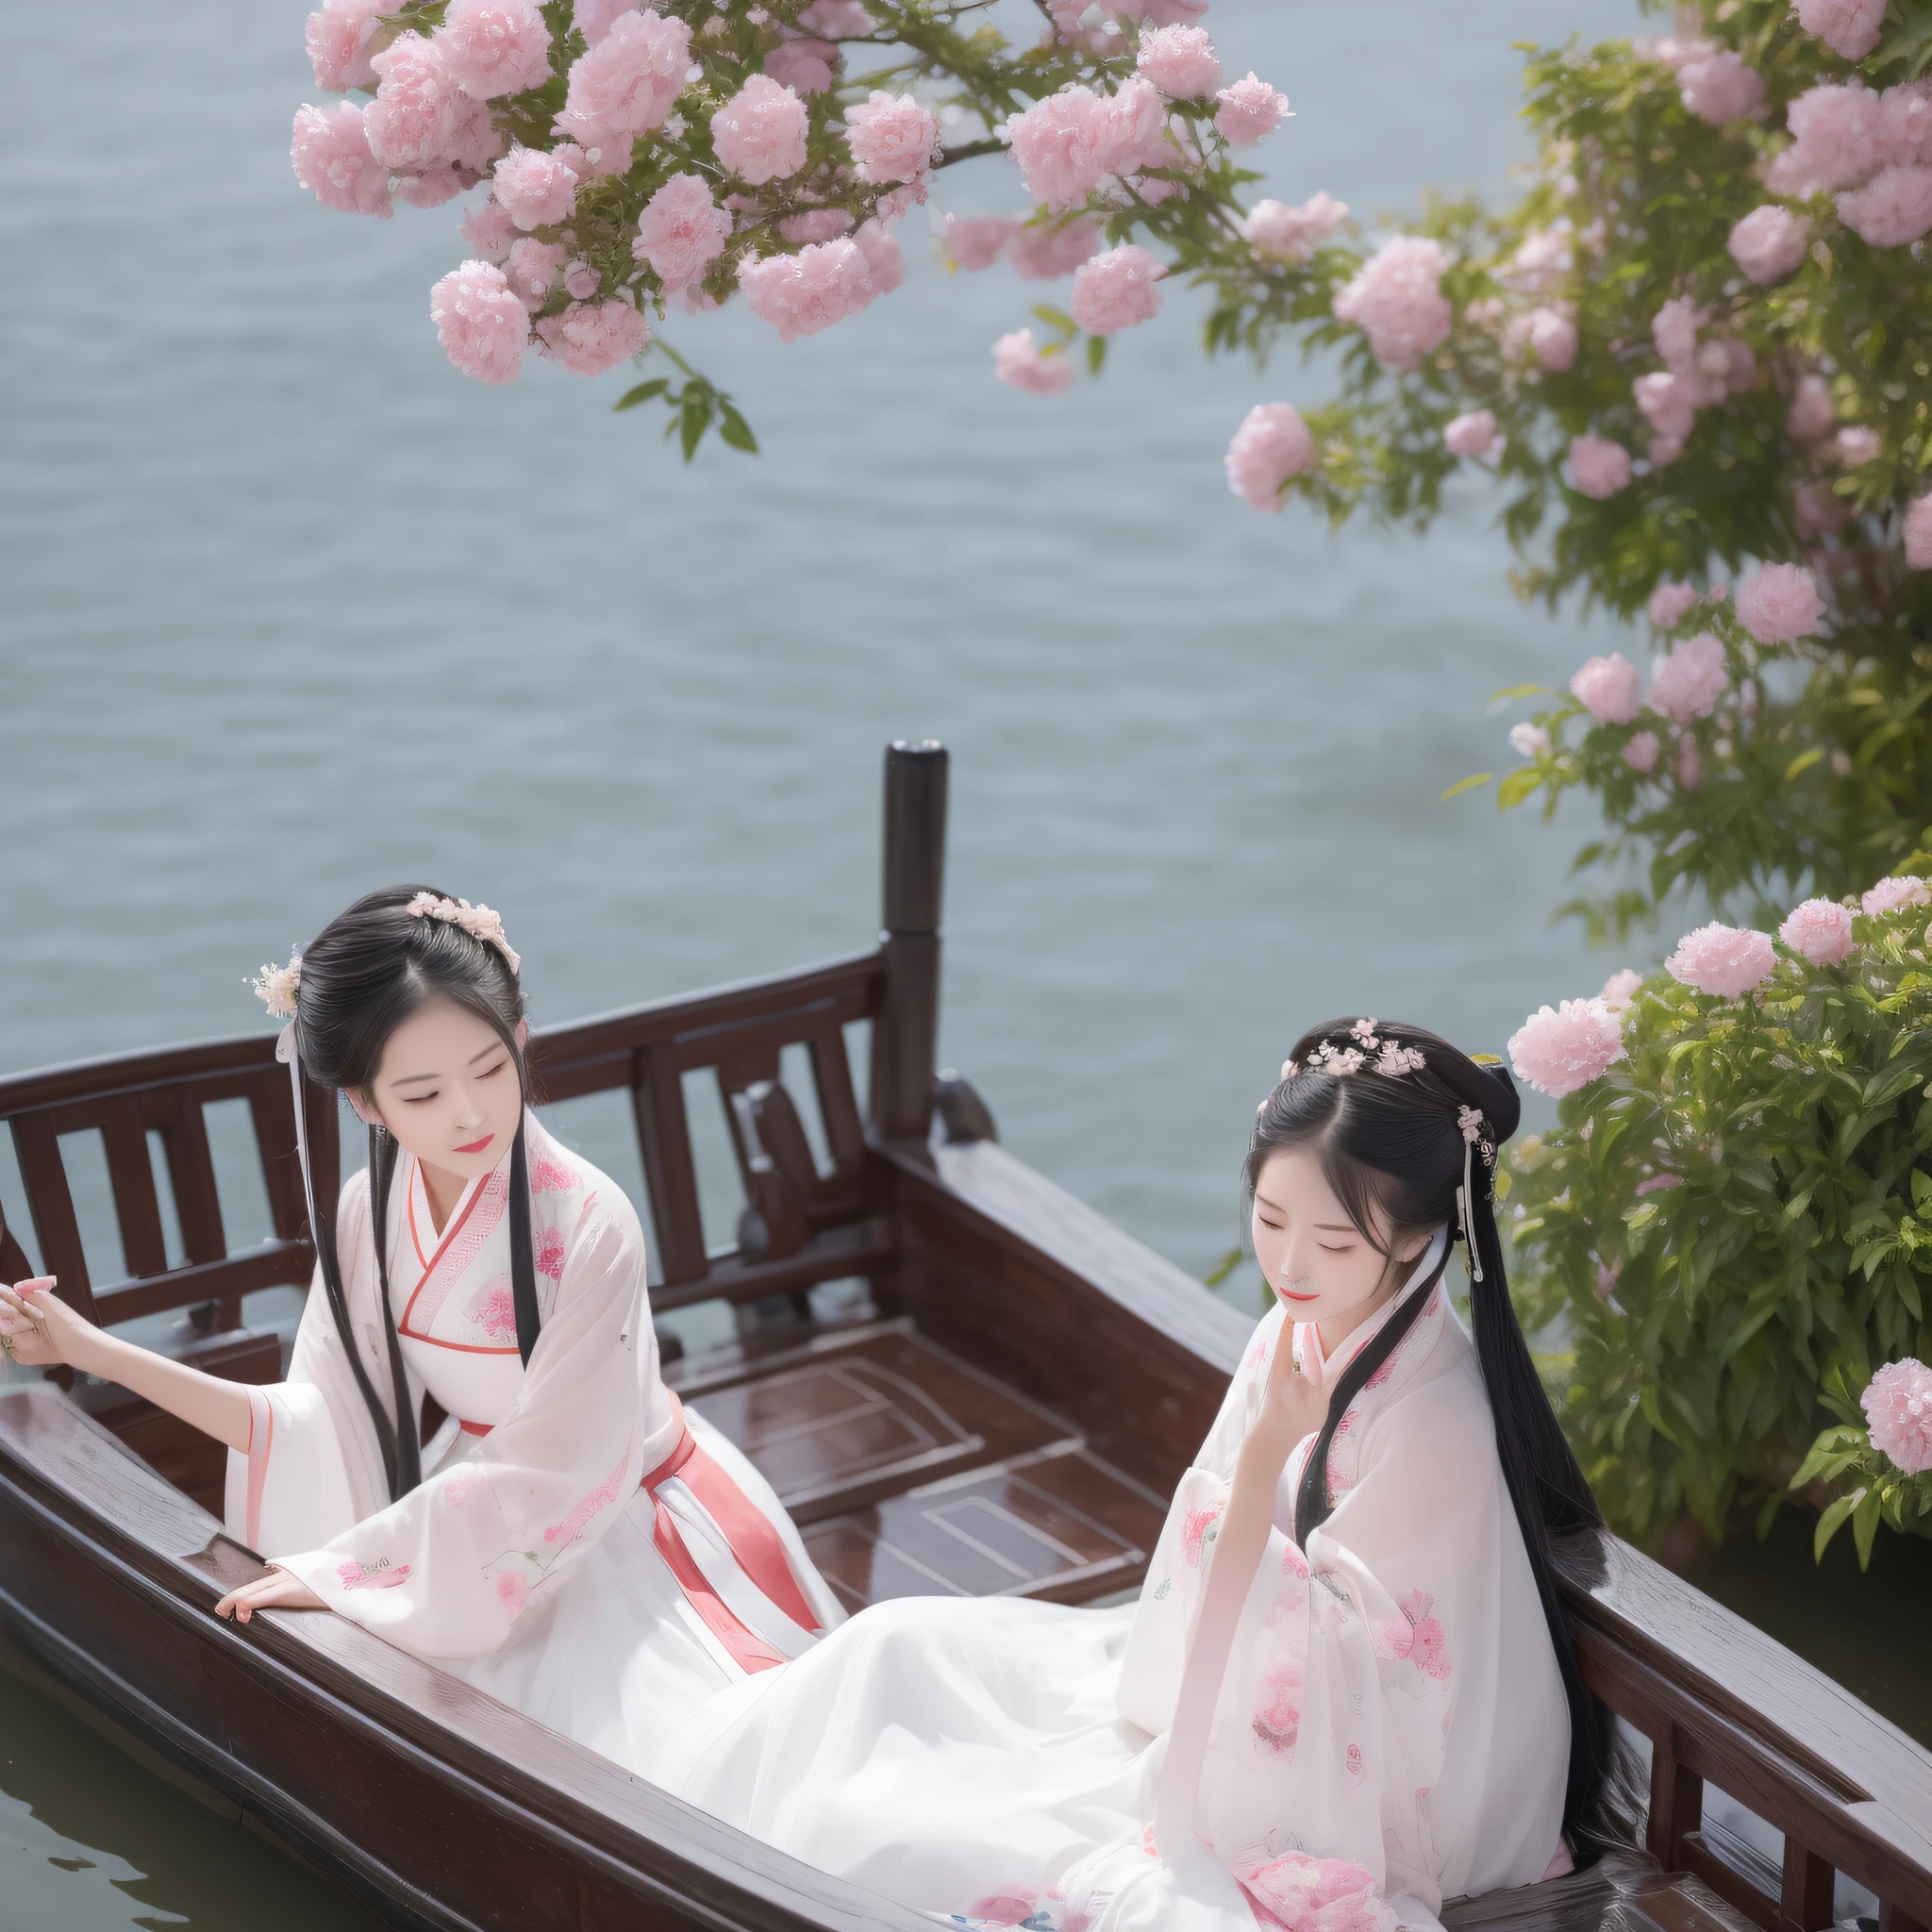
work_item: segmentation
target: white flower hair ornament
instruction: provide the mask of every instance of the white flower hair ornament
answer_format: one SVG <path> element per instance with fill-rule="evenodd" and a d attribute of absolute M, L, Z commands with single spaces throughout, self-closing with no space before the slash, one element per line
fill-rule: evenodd
<path fill-rule="evenodd" d="M 520 957 L 507 940 L 500 913 L 481 904 L 472 906 L 468 900 L 441 897 L 425 891 L 415 895 L 405 908 L 410 917 L 434 919 L 459 926 L 475 938 L 496 948 L 515 974 L 520 972 Z"/>
<path fill-rule="evenodd" d="M 1290 1058 L 1282 1064 L 1280 1078 L 1285 1081 L 1304 1071 L 1316 1071 L 1336 1078 L 1355 1074 L 1366 1068 L 1381 1075 L 1394 1077 L 1422 1071 L 1427 1061 L 1422 1050 L 1378 1035 L 1374 1018 L 1363 1018 L 1354 1022 L 1348 1030 L 1351 1044 L 1343 1045 L 1325 1040 L 1311 1049 L 1304 1066 Z"/>
<path fill-rule="evenodd" d="M 291 1019 L 296 1014 L 301 973 L 301 952 L 297 947 L 285 966 L 264 964 L 258 975 L 243 982 L 263 1001 L 270 1016 L 278 1019 Z"/>

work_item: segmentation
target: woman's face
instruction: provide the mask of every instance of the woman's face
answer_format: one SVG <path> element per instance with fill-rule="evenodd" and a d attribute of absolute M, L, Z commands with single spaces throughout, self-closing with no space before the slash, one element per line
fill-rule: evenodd
<path fill-rule="evenodd" d="M 390 1036 L 370 1089 L 350 1098 L 363 1121 L 386 1126 L 404 1150 L 426 1165 L 469 1180 L 493 1172 L 511 1144 L 521 1118 L 522 1095 L 515 1059 L 494 1028 L 475 1014 L 446 1000 L 433 1000 L 423 1005 Z M 515 1034 L 520 1046 L 526 1037 L 527 1025 L 520 1024 Z"/>
<path fill-rule="evenodd" d="M 1257 1260 L 1290 1320 L 1322 1324 L 1324 1348 L 1334 1344 L 1392 1294 L 1426 1244 L 1426 1236 L 1414 1237 L 1385 1257 L 1354 1224 L 1325 1177 L 1318 1151 L 1307 1145 L 1271 1153 L 1257 1175 L 1251 1230 Z M 1372 1209 L 1376 1237 L 1387 1243 L 1387 1224 L 1379 1209 Z"/>

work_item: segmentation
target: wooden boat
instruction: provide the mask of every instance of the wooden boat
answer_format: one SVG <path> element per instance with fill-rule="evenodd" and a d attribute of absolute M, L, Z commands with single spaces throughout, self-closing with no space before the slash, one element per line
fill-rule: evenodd
<path fill-rule="evenodd" d="M 631 1096 L 650 1204 L 660 1312 L 720 1299 L 741 1311 L 735 1342 L 674 1363 L 671 1379 L 770 1474 L 826 1576 L 849 1604 L 927 1591 L 1099 1601 L 1137 1584 L 1173 1485 L 1208 1424 L 1252 1325 L 1191 1280 L 1005 1152 L 970 1087 L 935 1076 L 946 754 L 896 745 L 886 760 L 885 930 L 876 948 L 808 970 L 547 1029 L 532 1041 L 535 1075 L 551 1102 L 613 1089 Z M 220 1452 L 117 1389 L 37 1383 L 0 1390 L 0 1621 L 18 1657 L 141 1758 L 333 1876 L 391 1925 L 525 1932 L 920 1927 L 933 1922 L 774 1853 L 338 1617 L 273 1612 L 240 1629 L 209 1614 L 219 1593 L 260 1567 L 218 1524 Z M 1932 1755 L 1792 1655 L 1626 1546 L 1613 1546 L 1604 1575 L 1567 1582 L 1589 1681 L 1649 1746 L 1649 1810 L 1641 1843 L 1574 1876 L 1449 1907 L 1453 1932 L 1523 1926 L 1647 1932 L 1813 1932 L 1832 1923 L 1835 1873 L 1876 1895 L 1883 1932 L 1932 1927 Z M 181 1311 L 179 1353 L 236 1378 L 276 1378 L 283 1339 L 242 1325 L 245 1293 L 310 1278 L 288 1082 L 264 1036 L 102 1059 L 0 1080 L 42 1258 L 75 1304 L 108 1323 Z M 707 1250 L 685 1082 L 708 1073 L 722 1094 L 745 1201 L 734 1249 Z M 239 1099 L 251 1118 L 275 1237 L 230 1253 L 204 1110 Z M 62 1138 L 99 1135 L 129 1278 L 91 1284 Z M 1702 1816 L 1707 1781 L 1784 1834 L 1781 1866 Z M 780 1073 L 783 1050 L 803 1046 L 824 1142 L 816 1153 Z M 325 1172 L 336 1156 L 334 1103 L 312 1093 L 308 1128 Z M 869 1107 L 860 1115 L 846 1044 L 856 1028 L 870 1032 Z M 158 1140 L 178 1234 L 171 1256 L 149 1137 Z M 0 1274 L 33 1272 L 0 1222 Z"/>

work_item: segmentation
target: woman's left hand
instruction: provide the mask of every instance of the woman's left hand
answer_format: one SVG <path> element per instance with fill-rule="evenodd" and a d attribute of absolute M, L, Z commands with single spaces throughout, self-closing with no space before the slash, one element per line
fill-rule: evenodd
<path fill-rule="evenodd" d="M 266 1608 L 327 1609 L 327 1605 L 298 1578 L 285 1571 L 272 1570 L 266 1574 L 225 1594 L 215 1607 L 215 1615 L 224 1618 L 233 1617 L 238 1623 L 248 1624 L 254 1611 Z"/>

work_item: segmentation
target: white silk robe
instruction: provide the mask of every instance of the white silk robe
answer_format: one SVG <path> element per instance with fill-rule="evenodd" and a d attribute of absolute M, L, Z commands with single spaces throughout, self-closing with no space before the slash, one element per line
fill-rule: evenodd
<path fill-rule="evenodd" d="M 400 1159 L 391 1198 L 386 1255 L 412 1412 L 427 1389 L 451 1419 L 424 1450 L 421 1486 L 391 1503 L 376 1437 L 318 1276 L 310 1290 L 286 1382 L 254 1391 L 250 1452 L 230 1452 L 225 1510 L 228 1532 L 306 1583 L 329 1607 L 639 1771 L 681 1718 L 723 1686 L 802 1652 L 842 1617 L 769 1486 L 729 1442 L 682 1407 L 662 1382 L 647 1295 L 644 1242 L 634 1208 L 617 1186 L 525 1116 L 541 1331 L 526 1369 L 518 1351 L 509 1272 L 508 1159 L 466 1190 L 439 1235 L 415 1161 Z M 343 1188 L 336 1232 L 353 1339 L 386 1409 L 392 1385 L 382 1327 L 366 1172 Z"/>
<path fill-rule="evenodd" d="M 790 1853 L 912 1905 L 968 1924 L 1022 1924 L 1047 1932 L 1241 1932 L 1257 1924 L 1309 1932 L 1371 1932 L 1435 1924 L 1443 1898 L 1535 1882 L 1557 1860 L 1570 1730 L 1561 1680 L 1495 1450 L 1492 1421 L 1473 1347 L 1438 1286 L 1407 1336 L 1341 1419 L 1328 1460 L 1334 1511 L 1301 1552 L 1291 1539 L 1294 1491 L 1313 1438 L 1298 1446 L 1280 1482 L 1272 1529 L 1191 1765 L 1169 1760 L 1182 1675 L 1241 1443 L 1257 1411 L 1273 1353 L 1288 1331 L 1279 1307 L 1264 1318 L 1206 1441 L 1179 1485 L 1137 1606 L 1094 1611 L 1008 1600 L 906 1598 L 870 1607 L 787 1669 L 723 1693 L 689 1723 L 656 1765 L 658 1782 Z M 1364 1345 L 1392 1308 L 1347 1339 L 1331 1374 Z M 1303 1324 L 1298 1345 L 1320 1357 L 1319 1335 Z"/>

